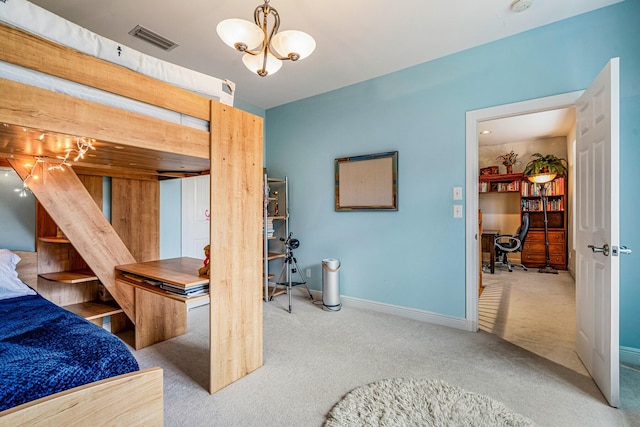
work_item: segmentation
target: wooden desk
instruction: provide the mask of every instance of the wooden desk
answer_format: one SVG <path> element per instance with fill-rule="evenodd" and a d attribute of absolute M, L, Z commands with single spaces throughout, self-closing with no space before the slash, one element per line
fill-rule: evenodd
<path fill-rule="evenodd" d="M 496 237 L 500 234 L 500 230 L 482 230 L 482 252 L 488 252 L 490 256 L 489 259 L 489 265 L 490 273 L 493 274 L 495 273 L 495 246 L 494 242 Z"/>
<path fill-rule="evenodd" d="M 132 287 L 135 293 L 135 349 L 137 350 L 158 342 L 181 335 L 187 332 L 187 302 L 207 298 L 208 295 L 191 298 L 187 298 L 164 290 L 145 282 L 145 279 L 157 280 L 181 287 L 188 287 L 196 285 L 209 283 L 209 277 L 197 275 L 198 270 L 203 264 L 202 260 L 185 257 L 115 266 L 117 283 L 121 285 Z"/>

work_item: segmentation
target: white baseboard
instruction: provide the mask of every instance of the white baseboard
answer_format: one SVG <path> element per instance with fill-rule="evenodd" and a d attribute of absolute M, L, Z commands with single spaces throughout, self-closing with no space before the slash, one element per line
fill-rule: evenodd
<path fill-rule="evenodd" d="M 620 346 L 619 356 L 621 364 L 629 365 L 640 366 L 640 349 L 629 347 Z"/>
<path fill-rule="evenodd" d="M 341 302 L 344 307 L 351 307 L 358 308 L 415 320 L 427 323 L 450 327 L 467 331 L 471 330 L 470 322 L 463 318 L 458 318 L 444 315 L 423 310 L 399 306 L 356 298 L 343 296 L 341 294 Z M 311 291 L 315 300 L 322 300 L 322 291 Z"/>

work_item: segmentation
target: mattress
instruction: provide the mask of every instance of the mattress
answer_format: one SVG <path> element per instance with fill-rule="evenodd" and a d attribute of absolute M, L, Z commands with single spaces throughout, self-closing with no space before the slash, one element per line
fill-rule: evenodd
<path fill-rule="evenodd" d="M 0 411 L 55 393 L 100 380 L 139 370 L 138 363 L 126 346 L 119 338 L 94 324 L 48 301 L 39 295 L 34 295 L 0 300 Z"/>
<path fill-rule="evenodd" d="M 82 27 L 25 0 L 3 0 L 0 4 L 0 20 L 12 26 L 101 59 L 117 64 L 146 75 L 171 84 L 203 95 L 210 98 L 214 98 L 227 105 L 233 106 L 235 84 L 228 80 L 214 77 L 170 63 L 132 49 L 122 44 L 96 34 Z"/>

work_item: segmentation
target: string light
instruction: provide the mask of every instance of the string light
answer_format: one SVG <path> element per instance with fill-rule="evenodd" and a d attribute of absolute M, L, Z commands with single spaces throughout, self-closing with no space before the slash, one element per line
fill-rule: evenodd
<path fill-rule="evenodd" d="M 92 139 L 83 137 L 76 137 L 76 147 L 68 148 L 65 151 L 65 155 L 61 156 L 56 156 L 56 158 L 61 160 L 61 162 L 57 164 L 52 164 L 46 169 L 51 170 L 59 170 L 64 172 L 66 167 L 72 167 L 71 161 L 76 162 L 81 159 L 84 159 L 85 154 L 90 150 L 95 150 L 94 143 L 96 139 Z M 22 187 L 14 190 L 22 198 L 27 197 L 28 193 L 31 192 L 28 186 L 28 182 L 32 179 L 37 180 L 38 176 L 34 174 L 38 163 L 42 163 L 44 169 L 44 163 L 49 159 L 46 157 L 35 157 L 35 162 L 26 178 L 23 181 Z M 70 160 L 71 154 L 75 154 L 74 158 Z"/>
<path fill-rule="evenodd" d="M 37 140 L 44 143 L 45 137 L 51 137 L 65 139 L 68 141 L 75 141 L 75 147 L 64 149 L 65 155 L 56 156 L 56 158 L 62 160 L 61 164 L 52 165 L 48 168 L 49 170 L 56 169 L 64 170 L 64 166 L 71 167 L 70 158 L 74 153 L 73 162 L 83 159 L 88 150 L 93 150 L 97 149 L 93 145 L 96 141 L 95 139 L 91 138 L 69 135 L 65 135 L 54 133 L 50 133 L 40 130 L 34 130 L 23 127 L 22 131 L 38 134 Z M 3 123 L 4 127 L 9 127 L 8 123 Z"/>
<path fill-rule="evenodd" d="M 38 164 L 41 163 L 44 165 L 46 157 L 35 157 L 35 162 L 32 166 L 30 171 L 23 181 L 22 187 L 13 190 L 18 193 L 19 197 L 24 198 L 28 196 L 31 191 L 28 186 L 28 182 L 33 179 L 34 180 L 40 179 L 38 175 L 35 175 L 35 171 Z M 25 165 L 28 166 L 30 165 Z"/>
<path fill-rule="evenodd" d="M 56 164 L 52 163 L 52 159 L 42 156 L 34 156 L 36 160 L 28 176 L 24 179 L 22 187 L 14 190 L 19 193 L 19 197 L 27 197 L 29 191 L 28 182 L 31 179 L 38 179 L 37 175 L 33 175 L 38 163 L 42 163 L 44 169 L 44 162 L 49 163 L 48 170 L 56 170 L 65 171 L 65 167 L 70 168 L 73 162 L 77 162 L 84 159 L 86 154 L 90 150 L 96 150 L 93 144 L 97 141 L 91 138 L 53 133 L 48 133 L 42 130 L 38 130 L 22 127 L 23 132 L 33 133 L 38 135 L 35 141 L 40 142 L 44 142 L 46 137 L 52 137 L 67 140 L 67 146 L 69 142 L 75 142 L 75 146 L 65 149 L 63 155 L 55 156 L 60 162 Z M 12 126 L 7 123 L 2 123 L 3 128 Z"/>
<path fill-rule="evenodd" d="M 62 156 L 55 156 L 63 161 L 59 164 L 50 166 L 48 169 L 51 170 L 56 169 L 64 171 L 64 166 L 71 167 L 72 165 L 68 162 L 69 158 L 72 153 L 77 153 L 73 161 L 76 162 L 82 158 L 83 160 L 85 155 L 89 149 L 94 150 L 96 149 L 93 145 L 96 139 L 92 139 L 83 137 L 76 137 L 76 148 L 69 148 L 65 150 L 66 155 Z"/>

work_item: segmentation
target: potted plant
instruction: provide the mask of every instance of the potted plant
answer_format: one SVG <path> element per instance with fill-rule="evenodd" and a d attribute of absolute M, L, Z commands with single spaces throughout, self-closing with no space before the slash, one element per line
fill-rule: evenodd
<path fill-rule="evenodd" d="M 567 159 L 559 158 L 552 154 L 549 154 L 544 156 L 539 153 L 532 154 L 533 159 L 528 162 L 525 167 L 523 173 L 524 176 L 529 176 L 547 172 L 550 173 L 555 173 L 559 175 L 565 175 L 567 170 Z"/>
<path fill-rule="evenodd" d="M 511 150 L 510 152 L 499 156 L 495 159 L 502 161 L 502 163 L 506 168 L 506 173 L 510 175 L 513 171 L 513 165 L 515 164 L 519 164 L 520 162 L 518 159 L 518 154 Z"/>

